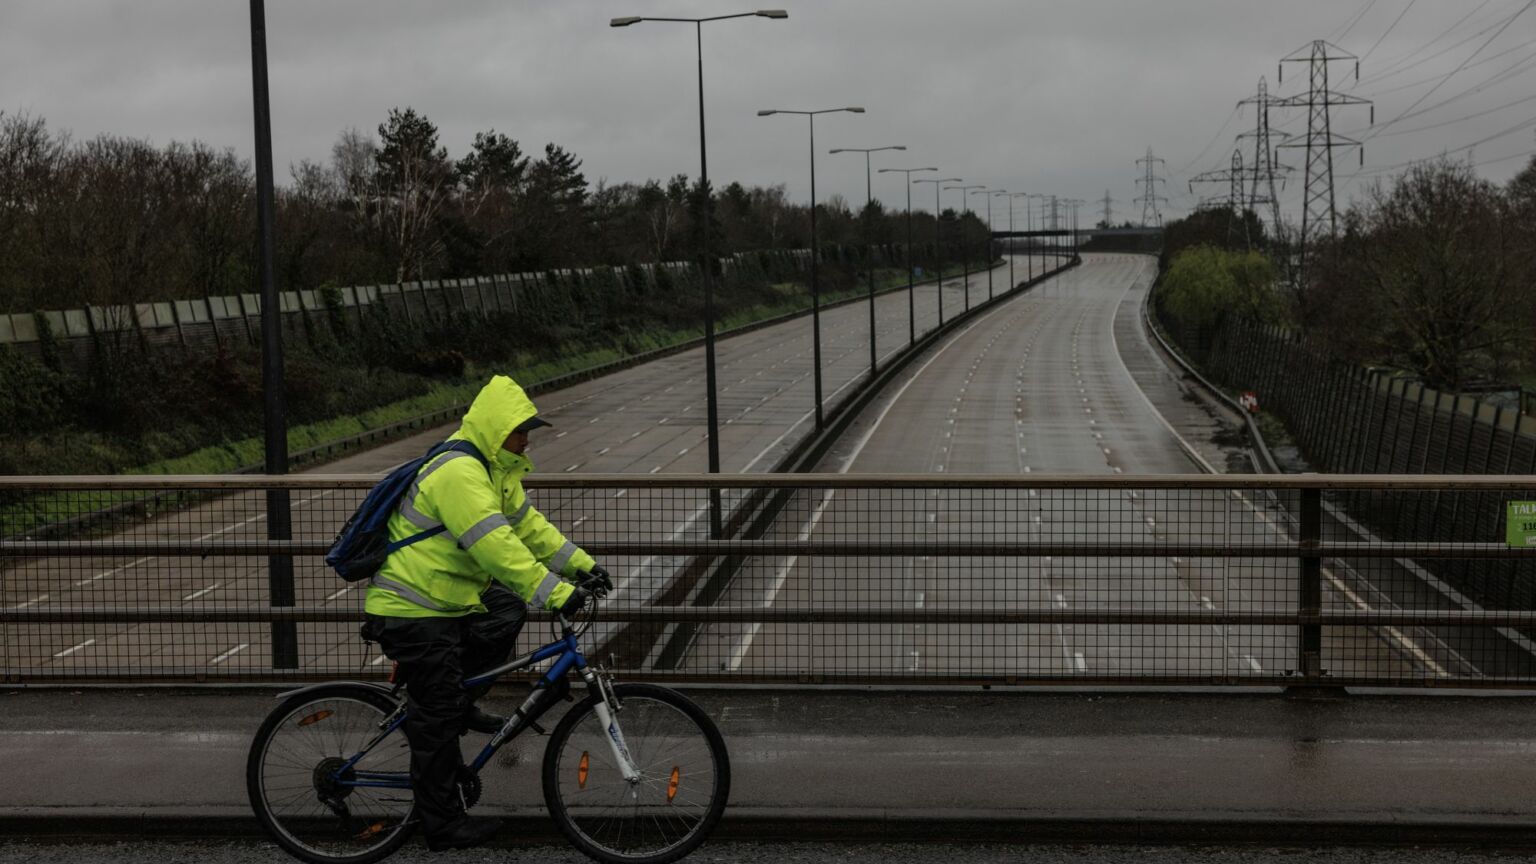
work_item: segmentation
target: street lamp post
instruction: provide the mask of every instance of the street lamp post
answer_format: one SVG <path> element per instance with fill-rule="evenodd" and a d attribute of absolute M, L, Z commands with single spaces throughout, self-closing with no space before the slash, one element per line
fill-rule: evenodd
<path fill-rule="evenodd" d="M 810 217 L 810 276 L 813 305 L 813 354 L 814 408 L 815 428 L 818 433 L 824 429 L 822 397 L 821 347 L 819 314 L 818 251 L 816 241 L 815 147 L 814 142 L 814 118 L 819 114 L 844 112 L 865 114 L 864 107 L 843 107 L 830 109 L 808 110 L 765 109 L 757 112 L 758 116 L 770 116 L 776 114 L 794 114 L 806 116 L 809 122 L 810 148 L 810 190 L 811 194 Z"/>
<path fill-rule="evenodd" d="M 705 353 L 707 404 L 707 456 L 709 473 L 720 473 L 719 423 L 716 378 L 715 320 L 713 288 L 715 264 L 710 246 L 710 206 L 712 194 L 708 181 L 705 123 L 703 63 L 702 58 L 702 23 L 745 17 L 784 19 L 788 17 L 785 10 L 760 10 L 751 12 L 700 18 L 677 18 L 638 16 L 612 18 L 610 27 L 626 27 L 643 21 L 660 22 L 691 23 L 695 25 L 698 79 L 698 100 L 702 206 L 703 224 L 701 234 L 702 274 L 705 314 Z M 710 515 L 711 537 L 717 539 L 723 535 L 723 512 L 720 489 L 711 489 L 710 494 Z"/>
<path fill-rule="evenodd" d="M 866 158 L 866 176 L 867 198 L 865 214 L 866 268 L 868 277 L 869 299 L 870 352 L 870 373 L 873 380 L 877 370 L 876 329 L 875 287 L 871 254 L 872 248 L 872 232 L 869 218 L 872 207 L 872 178 L 870 153 L 888 150 L 906 150 L 904 144 L 873 148 L 838 148 L 830 150 L 830 154 L 849 152 L 863 153 Z"/>
<path fill-rule="evenodd" d="M 1010 197 L 1009 208 L 1010 241 L 1011 241 L 1012 223 L 1012 203 L 1010 193 L 1005 190 L 999 190 L 992 193 L 994 197 Z M 1016 285 L 1013 264 L 1013 257 L 1010 253 L 1009 260 L 1009 270 L 1010 274 L 1009 287 L 1010 292 Z M 989 223 L 990 221 L 990 211 L 989 213 Z"/>
<path fill-rule="evenodd" d="M 255 148 L 258 282 L 261 290 L 262 374 L 264 413 L 264 471 L 269 474 L 287 474 L 288 466 L 284 372 L 281 327 L 281 308 L 275 282 L 274 185 L 264 0 L 249 0 L 252 59 Z M 292 557 L 280 555 L 268 556 L 269 604 L 274 607 L 294 606 L 296 601 Z M 299 668 L 296 624 L 292 621 L 275 621 L 270 624 L 272 667 L 283 669 Z M 285 541 L 291 539 L 291 510 L 288 490 L 271 488 L 266 495 L 267 535 L 270 540 Z"/>
<path fill-rule="evenodd" d="M 964 235 L 964 215 L 969 212 L 969 196 L 973 190 L 985 189 L 985 185 L 977 184 L 953 187 L 945 187 L 947 191 L 961 191 L 961 210 L 959 214 L 959 242 L 963 268 L 964 304 L 965 311 L 969 311 L 969 265 Z"/>
<path fill-rule="evenodd" d="M 987 194 L 987 248 L 988 300 L 992 300 L 994 295 L 993 284 L 993 279 L 995 255 L 992 235 L 993 225 L 991 207 L 991 199 L 999 194 L 1007 194 L 1005 190 L 988 190 L 984 189 L 970 194 Z"/>
<path fill-rule="evenodd" d="M 915 183 L 933 183 L 935 190 L 935 253 L 938 259 L 938 264 L 936 278 L 938 309 L 938 326 L 942 327 L 944 322 L 943 309 L 943 273 L 941 227 L 941 214 L 940 191 L 944 182 L 962 182 L 963 178 L 943 178 L 941 179 L 918 179 L 910 182 Z"/>
<path fill-rule="evenodd" d="M 1014 231 L 1014 199 L 1022 197 L 1026 199 L 1026 220 L 1028 220 L 1028 193 L 1009 193 L 1009 230 L 1011 243 L 1016 245 L 1016 238 L 1013 237 Z M 1032 281 L 1032 271 L 1027 272 L 1027 281 Z M 1010 271 L 1012 275 L 1012 256 L 1010 256 Z M 1013 281 L 1013 276 L 1010 274 L 1010 281 Z M 1027 265 L 1030 260 L 1026 257 Z"/>
<path fill-rule="evenodd" d="M 906 222 L 907 232 L 906 255 L 907 261 L 906 265 L 909 278 L 909 345 L 915 344 L 915 278 L 912 254 L 913 244 L 911 210 L 911 173 L 938 170 L 936 166 L 910 169 L 880 169 L 878 173 L 902 173 L 908 181 L 906 185 Z"/>

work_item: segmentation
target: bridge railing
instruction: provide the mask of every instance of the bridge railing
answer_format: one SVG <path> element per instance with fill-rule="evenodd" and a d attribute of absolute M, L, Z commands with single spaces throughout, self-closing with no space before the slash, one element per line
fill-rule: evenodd
<path fill-rule="evenodd" d="M 1536 476 L 1022 476 L 755 475 L 697 476 L 570 475 L 529 479 L 536 506 L 616 575 L 619 586 L 591 634 L 588 653 L 630 678 L 756 683 L 1365 685 L 1431 687 L 1536 687 L 1536 546 L 1512 547 L 1501 515 L 1509 502 L 1536 500 Z M 264 681 L 384 675 L 388 660 L 356 636 L 367 586 L 338 581 L 320 560 L 331 539 L 375 477 L 329 475 L 220 477 L 0 477 L 0 566 L 0 680 L 12 683 L 95 681 Z M 1395 518 L 1371 525 L 1350 514 L 1398 512 L 1405 507 L 1426 515 L 1407 524 L 1475 523 L 1478 542 L 1442 542 L 1433 536 L 1387 539 Z M 155 490 L 158 511 L 124 509 L 114 522 L 29 540 L 26 526 L 61 522 L 147 490 Z M 710 489 L 721 489 L 729 513 L 723 538 L 709 537 Z M 291 539 L 270 539 L 267 523 L 271 501 L 286 502 Z M 533 613 L 521 639 L 525 646 L 547 634 L 547 615 Z"/>

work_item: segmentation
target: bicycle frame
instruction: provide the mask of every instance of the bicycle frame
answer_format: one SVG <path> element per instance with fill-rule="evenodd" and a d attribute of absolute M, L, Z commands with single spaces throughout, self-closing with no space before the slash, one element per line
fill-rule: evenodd
<path fill-rule="evenodd" d="M 534 684 L 533 691 L 467 766 L 477 773 L 486 765 L 500 747 L 534 724 L 554 703 L 540 704 L 542 698 L 574 669 L 580 674 L 591 692 L 600 699 L 594 710 L 607 733 L 606 738 L 615 760 L 626 780 L 635 781 L 641 776 L 634 764 L 617 723 L 613 718 L 614 700 L 597 673 L 589 667 L 580 648 L 578 635 L 562 617 L 563 637 L 499 666 L 465 680 L 462 686 L 468 689 L 493 682 L 503 675 L 553 658 L 551 665 Z M 332 779 L 340 786 L 351 787 L 411 789 L 410 775 L 397 772 L 353 772 L 351 779 L 343 776 L 379 744 L 403 725 L 407 712 L 397 711 L 380 733 L 332 773 Z"/>

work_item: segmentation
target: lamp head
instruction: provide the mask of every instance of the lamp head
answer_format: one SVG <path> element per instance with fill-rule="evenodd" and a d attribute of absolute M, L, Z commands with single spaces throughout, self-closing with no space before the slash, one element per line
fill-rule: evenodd
<path fill-rule="evenodd" d="M 638 16 L 629 16 L 627 17 L 616 17 L 611 19 L 610 26 L 615 28 L 629 26 L 639 22 L 644 19 Z"/>
<path fill-rule="evenodd" d="M 865 109 L 862 107 L 849 107 L 844 109 L 845 111 L 853 113 L 865 113 Z"/>
<path fill-rule="evenodd" d="M 758 10 L 755 14 L 759 17 L 763 17 L 771 19 L 787 19 L 788 15 L 787 11 L 782 9 L 768 9 L 764 10 Z"/>
<path fill-rule="evenodd" d="M 775 109 L 765 109 L 757 111 L 757 116 L 771 116 L 779 112 Z"/>

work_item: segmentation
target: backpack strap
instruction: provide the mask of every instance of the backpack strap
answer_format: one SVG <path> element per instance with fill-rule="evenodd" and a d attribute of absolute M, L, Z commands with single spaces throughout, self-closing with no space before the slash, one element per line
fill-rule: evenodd
<path fill-rule="evenodd" d="M 488 459 L 472 442 L 462 439 L 457 439 L 442 442 L 432 447 L 423 458 L 421 466 L 425 467 L 444 452 L 459 452 L 474 457 L 486 469 L 489 477 L 490 467 Z M 389 544 L 384 551 L 386 555 L 446 531 L 446 526 L 441 524 Z"/>

